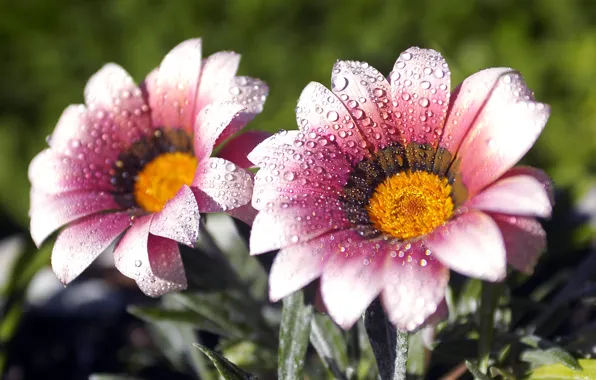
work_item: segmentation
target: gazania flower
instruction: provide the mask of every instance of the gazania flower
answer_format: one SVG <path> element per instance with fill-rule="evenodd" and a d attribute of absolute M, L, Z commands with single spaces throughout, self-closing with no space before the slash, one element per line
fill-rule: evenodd
<path fill-rule="evenodd" d="M 254 222 L 250 244 L 252 255 L 279 249 L 270 273 L 269 288 L 271 300 L 276 301 L 320 277 L 321 296 L 330 316 L 344 328 L 349 328 L 379 294 L 391 321 L 401 329 L 414 330 L 434 313 L 445 294 L 450 268 L 463 274 L 491 281 L 500 281 L 506 276 L 506 262 L 523 272 L 530 272 L 545 244 L 545 234 L 536 218 L 549 217 L 551 213 L 550 181 L 542 171 L 527 167 L 511 168 L 531 147 L 541 132 L 549 116 L 549 107 L 536 101 L 519 73 L 507 68 L 494 68 L 481 71 L 468 78 L 450 94 L 449 66 L 437 51 L 411 48 L 401 54 L 388 79 L 364 62 L 338 61 L 332 71 L 332 91 L 318 83 L 310 83 L 301 94 L 296 112 L 300 131 L 281 132 L 260 144 L 248 157 L 261 168 L 256 177 L 252 204 L 260 211 Z"/>
<path fill-rule="evenodd" d="M 37 246 L 61 226 L 67 226 L 58 235 L 52 254 L 52 267 L 65 285 L 73 280 L 103 251 L 122 235 L 114 249 L 115 265 L 122 273 L 136 280 L 141 290 L 151 296 L 186 288 L 186 279 L 177 243 L 193 246 L 198 236 L 199 212 L 228 211 L 250 222 L 249 204 L 252 192 L 252 176 L 241 167 L 248 163 L 245 154 L 264 138 L 263 133 L 247 133 L 228 142 L 233 149 L 223 147 L 218 157 L 210 157 L 214 149 L 237 132 L 261 110 L 268 90 L 265 84 L 258 79 L 234 76 L 241 56 L 232 52 L 219 52 L 202 60 L 200 38 L 182 42 L 166 56 L 159 67 L 149 74 L 143 86 L 138 87 L 123 68 L 109 63 L 91 77 L 85 88 L 85 105 L 72 105 L 65 109 L 49 141 L 50 146 L 35 157 L 28 170 L 31 183 L 31 234 Z"/>

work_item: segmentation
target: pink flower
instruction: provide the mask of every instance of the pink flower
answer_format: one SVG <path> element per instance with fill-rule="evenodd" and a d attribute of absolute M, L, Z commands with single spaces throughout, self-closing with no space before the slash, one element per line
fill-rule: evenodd
<path fill-rule="evenodd" d="M 116 267 L 125 275 L 135 280 L 146 295 L 155 296 L 186 288 L 186 279 L 177 243 L 193 246 L 198 236 L 199 213 L 226 211 L 251 223 L 252 175 L 241 167 L 247 166 L 246 154 L 267 136 L 260 132 L 248 132 L 227 142 L 233 149 L 222 148 L 218 157 L 211 157 L 214 149 L 245 126 L 261 110 L 268 91 L 267 86 L 258 79 L 234 76 L 241 56 L 232 52 L 218 52 L 202 60 L 200 38 L 182 42 L 166 55 L 160 66 L 149 74 L 143 86 L 138 87 L 126 71 L 116 64 L 107 64 L 88 81 L 84 92 L 86 105 L 70 105 L 63 113 L 49 141 L 50 146 L 35 157 L 28 168 L 31 184 L 31 235 L 38 246 L 57 229 L 66 226 L 58 235 L 52 254 L 53 269 L 62 282 L 67 284 L 77 277 L 98 255 L 117 240 L 114 253 Z"/>
<path fill-rule="evenodd" d="M 506 276 L 506 262 L 524 272 L 531 272 L 539 254 L 545 247 L 545 233 L 536 219 L 550 217 L 552 205 L 551 181 L 541 170 L 527 167 L 511 168 L 532 146 L 547 122 L 550 107 L 536 101 L 519 73 L 507 68 L 494 68 L 481 71 L 468 78 L 450 94 L 450 72 L 444 58 L 434 50 L 411 48 L 400 55 L 388 79 L 364 62 L 338 61 L 332 71 L 332 92 L 319 83 L 310 83 L 301 94 L 296 112 L 300 131 L 279 132 L 255 148 L 248 158 L 261 168 L 256 176 L 252 204 L 259 212 L 254 222 L 250 244 L 251 255 L 279 249 L 270 274 L 269 297 L 275 302 L 320 277 L 321 296 L 330 315 L 343 328 L 349 328 L 379 293 L 390 320 L 400 329 L 414 330 L 435 313 L 445 294 L 450 268 L 463 274 L 491 281 L 500 281 Z"/>

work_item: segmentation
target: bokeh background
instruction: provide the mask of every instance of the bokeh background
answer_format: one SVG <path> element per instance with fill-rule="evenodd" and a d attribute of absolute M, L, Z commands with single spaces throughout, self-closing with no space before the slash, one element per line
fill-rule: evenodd
<path fill-rule="evenodd" d="M 181 0 L 159 1 L 133 0 L 21 0 L 17 1 L 1 0 L 0 5 L 0 202 L 0 239 L 19 234 L 23 237 L 19 244 L 32 252 L 28 260 L 36 264 L 32 267 L 22 266 L 4 276 L 25 284 L 35 271 L 48 265 L 48 246 L 41 254 L 32 250 L 27 231 L 29 194 L 27 168 L 32 157 L 46 146 L 45 138 L 52 131 L 63 109 L 69 104 L 83 102 L 83 89 L 87 79 L 107 62 L 120 63 L 139 83 L 173 46 L 187 38 L 203 36 L 205 55 L 221 50 L 233 50 L 243 54 L 239 73 L 262 78 L 270 85 L 270 93 L 264 111 L 249 127 L 273 131 L 296 128 L 294 110 L 300 92 L 310 80 L 329 84 L 331 69 L 337 59 L 364 60 L 388 75 L 400 52 L 412 45 L 433 48 L 441 52 L 450 64 L 453 86 L 478 70 L 493 66 L 509 66 L 521 71 L 538 99 L 552 106 L 551 118 L 544 132 L 524 161 L 546 170 L 566 197 L 563 207 L 573 209 L 590 187 L 596 172 L 596 3 L 590 0 L 459 0 L 455 1 L 411 0 Z M 19 319 L 15 316 L 13 330 L 0 329 L 0 340 L 14 336 Z"/>

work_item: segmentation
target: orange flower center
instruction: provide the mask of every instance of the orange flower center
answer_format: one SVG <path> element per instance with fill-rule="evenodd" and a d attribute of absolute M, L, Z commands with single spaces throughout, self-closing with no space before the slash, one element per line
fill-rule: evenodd
<path fill-rule="evenodd" d="M 134 188 L 134 194 L 137 204 L 145 210 L 149 212 L 159 212 L 169 200 L 173 198 L 181 187 L 192 183 L 197 165 L 197 160 L 192 154 L 180 152 L 173 153 L 163 153 L 144 166 L 142 170 L 138 173 Z"/>
<path fill-rule="evenodd" d="M 423 236 L 440 226 L 453 214 L 454 206 L 451 196 L 451 186 L 446 178 L 424 171 L 404 171 L 387 178 L 384 182 L 378 185 L 369 201 L 367 209 L 371 221 L 378 230 L 402 240 Z"/>

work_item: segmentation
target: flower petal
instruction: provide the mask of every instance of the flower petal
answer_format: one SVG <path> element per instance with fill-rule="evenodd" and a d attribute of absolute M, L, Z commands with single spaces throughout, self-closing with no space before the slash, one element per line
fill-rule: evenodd
<path fill-rule="evenodd" d="M 29 213 L 31 217 L 30 226 L 31 235 L 34 242 L 39 247 L 48 236 L 61 227 L 76 220 L 101 211 L 120 209 L 119 205 L 115 202 L 111 194 L 103 192 L 95 192 L 81 191 L 56 194 L 45 194 L 36 189 L 32 189 L 31 194 L 31 207 Z"/>
<path fill-rule="evenodd" d="M 149 75 L 145 83 L 148 99 L 151 109 L 153 125 L 185 129 L 188 133 L 192 135 L 196 115 L 195 110 L 195 104 L 201 71 L 202 60 L 201 49 L 201 39 L 190 39 L 179 44 L 168 53 L 160 64 L 156 75 Z"/>
<path fill-rule="evenodd" d="M 512 215 L 529 216 L 548 218 L 552 212 L 552 206 L 549 197 L 548 191 L 541 182 L 534 177 L 529 175 L 515 175 L 500 179 L 485 189 L 467 202 L 465 206 L 471 209 L 501 213 Z"/>
<path fill-rule="evenodd" d="M 350 226 L 341 207 L 341 203 L 338 199 L 323 197 L 308 197 L 291 200 L 274 202 L 270 202 L 266 209 L 259 212 L 254 221 L 250 239 L 250 252 L 254 255 L 264 253 L 296 244 L 303 243 L 315 237 L 330 231 L 345 228 Z"/>
<path fill-rule="evenodd" d="M 210 158 L 200 162 L 195 175 L 192 185 L 198 188 L 219 204 L 222 211 L 224 211 L 245 205 L 251 201 L 253 187 L 251 174 L 231 162 L 220 158 Z"/>
<path fill-rule="evenodd" d="M 419 327 L 437 311 L 438 306 L 444 297 L 449 277 L 449 269 L 436 259 L 432 253 L 422 242 L 416 242 L 412 244 L 394 243 L 385 263 L 385 286 L 382 293 L 382 302 L 391 322 L 401 329 L 411 331 Z"/>
<path fill-rule="evenodd" d="M 197 117 L 195 122 L 194 145 L 194 151 L 198 161 L 203 161 L 210 156 L 215 146 L 216 141 L 221 134 L 233 120 L 239 117 L 241 112 L 245 107 L 234 103 L 214 103 L 203 108 Z"/>
<path fill-rule="evenodd" d="M 128 277 L 135 279 L 140 289 L 148 296 L 155 297 L 173 291 L 181 290 L 186 288 L 186 278 L 177 245 L 174 241 L 150 234 L 149 231 L 153 215 L 146 215 L 135 219 L 131 227 L 117 245 L 114 251 L 115 264 L 119 271 Z"/>
<path fill-rule="evenodd" d="M 531 90 L 527 87 L 520 74 L 514 71 L 510 71 L 501 75 L 498 79 L 483 107 L 473 120 L 472 124 L 466 136 L 462 142 L 457 155 L 459 162 L 458 169 L 467 188 L 469 196 L 473 196 L 502 175 L 521 159 L 534 143 L 547 122 L 550 111 L 548 106 L 535 101 Z"/>
<path fill-rule="evenodd" d="M 194 246 L 198 237 L 200 217 L 197 201 L 193 192 L 189 187 L 185 185 L 181 187 L 176 196 L 167 202 L 162 210 L 153 217 L 150 228 L 150 233 L 154 235 L 170 239 L 192 247 Z"/>
<path fill-rule="evenodd" d="M 533 167 L 527 166 L 515 166 L 503 174 L 502 179 L 506 178 L 520 175 L 524 175 L 531 176 L 541 183 L 543 187 L 547 193 L 551 206 L 555 204 L 555 197 L 554 186 L 551 178 L 542 170 Z"/>
<path fill-rule="evenodd" d="M 366 62 L 350 61 L 337 61 L 332 72 L 332 89 L 348 110 L 360 131 L 370 144 L 375 152 L 395 142 L 403 143 L 401 136 L 398 132 L 394 121 L 390 96 L 390 85 L 380 72 Z"/>
<path fill-rule="evenodd" d="M 442 133 L 450 98 L 450 72 L 446 62 L 439 52 L 429 49 L 421 49 L 417 47 L 412 47 L 401 53 L 389 77 L 391 84 L 391 92 L 395 108 L 396 121 L 398 129 L 408 143 L 413 141 L 422 144 L 430 144 L 435 148 L 438 144 L 438 140 Z"/>
<path fill-rule="evenodd" d="M 242 221 L 251 227 L 257 215 L 258 211 L 252 207 L 250 203 L 243 206 L 238 207 L 227 211 L 227 214 L 237 219 Z"/>
<path fill-rule="evenodd" d="M 60 154 L 51 149 L 45 149 L 32 159 L 28 169 L 28 177 L 33 187 L 44 190 L 43 192 L 54 194 L 65 192 L 82 190 L 95 191 L 113 191 L 113 186 L 110 181 L 111 179 L 107 170 L 103 170 L 94 164 L 69 157 Z"/>
<path fill-rule="evenodd" d="M 359 131 L 353 119 L 346 108 L 336 96 L 336 95 L 321 84 L 316 82 L 311 82 L 301 93 L 296 110 L 297 121 L 301 132 L 312 139 L 319 137 L 325 137 L 330 141 L 336 143 L 341 151 L 355 164 L 365 158 L 370 157 L 369 144 Z"/>
<path fill-rule="evenodd" d="M 234 118 L 227 127 L 220 135 L 215 145 L 217 146 L 228 138 L 242 129 L 257 115 L 262 112 L 269 90 L 267 85 L 259 79 L 255 78 L 241 76 L 233 78 L 227 86 L 220 87 L 220 91 L 224 92 L 218 97 L 223 101 L 229 101 L 243 106 L 244 110 L 240 113 L 238 117 Z"/>
<path fill-rule="evenodd" d="M 234 163 L 242 168 L 248 168 L 254 165 L 248 160 L 247 155 L 258 145 L 266 139 L 270 137 L 271 133 L 263 131 L 251 130 L 234 137 L 225 143 L 222 149 L 218 152 L 217 156 L 221 158 L 225 159 Z"/>
<path fill-rule="evenodd" d="M 291 246 L 280 250 L 275 257 L 269 276 L 269 297 L 272 302 L 276 302 L 281 299 L 305 286 L 320 276 L 323 270 L 326 260 L 330 254 L 337 250 L 337 242 L 334 234 L 326 234 L 326 235 L 313 239 L 304 243 Z"/>
<path fill-rule="evenodd" d="M 63 230 L 58 236 L 52 251 L 51 261 L 52 267 L 57 276 L 63 284 L 68 284 L 82 273 L 130 224 L 130 216 L 125 212 L 115 213 L 93 215 L 74 223 Z"/>
<path fill-rule="evenodd" d="M 501 281 L 506 275 L 506 253 L 503 238 L 497 225 L 489 216 L 481 212 L 472 211 L 461 215 L 434 231 L 425 238 L 425 243 L 438 260 L 452 269 L 463 274 L 489 281 Z"/>
<path fill-rule="evenodd" d="M 388 242 L 365 240 L 355 232 L 347 230 L 334 234 L 337 246 L 336 250 L 330 254 L 321 277 L 321 295 L 327 310 L 332 319 L 342 327 L 347 330 L 358 320 L 364 311 L 380 292 L 384 284 L 383 269 Z"/>
<path fill-rule="evenodd" d="M 531 275 L 540 255 L 546 248 L 546 234 L 540 223 L 536 219 L 516 216 L 494 214 L 490 214 L 493 218 L 501 231 L 505 244 L 505 248 L 507 252 L 507 262 L 518 270 Z"/>
<path fill-rule="evenodd" d="M 128 144 L 151 132 L 151 121 L 148 107 L 140 89 L 134 82 L 132 78 L 123 68 L 116 64 L 110 63 L 105 65 L 89 79 L 84 91 L 86 104 L 90 112 L 97 116 L 103 115 L 97 119 L 104 119 L 114 126 L 112 130 L 105 128 L 101 139 L 110 138 Z"/>
<path fill-rule="evenodd" d="M 296 131 L 278 133 L 259 145 L 248 157 L 260 167 L 255 177 L 255 188 L 252 202 L 255 209 L 262 209 L 268 202 L 286 199 L 298 193 L 316 197 L 332 195 L 336 196 L 342 192 L 352 170 L 351 166 L 344 156 L 338 152 L 334 145 L 324 145 L 309 139 L 305 142 L 297 137 L 301 134 Z"/>
<path fill-rule="evenodd" d="M 495 86 L 500 76 L 513 70 L 509 68 L 490 68 L 478 72 L 470 76 L 455 88 L 451 95 L 449 109 L 440 143 L 439 145 L 452 153 L 457 152 L 462 141 L 474 123 L 476 118 L 484 106 Z"/>
<path fill-rule="evenodd" d="M 238 68 L 240 61 L 240 54 L 228 51 L 221 51 L 213 54 L 204 59 L 203 62 L 196 105 L 196 113 L 200 112 L 209 103 L 227 101 L 221 97 L 222 87 L 228 88 L 228 85 L 234 77 Z M 232 97 L 232 93 L 228 93 L 228 97 Z"/>
<path fill-rule="evenodd" d="M 100 109 L 93 112 L 89 111 L 84 105 L 70 105 L 63 112 L 49 140 L 49 144 L 53 151 L 60 155 L 84 162 L 86 166 L 94 165 L 94 171 L 107 173 L 120 152 L 124 149 L 126 143 L 120 139 L 116 131 L 120 128 L 115 121 L 108 117 L 106 112 Z"/>
<path fill-rule="evenodd" d="M 149 271 L 145 271 L 141 276 L 135 279 L 140 290 L 147 295 L 151 297 L 158 297 L 166 293 L 184 290 L 187 286 L 187 282 L 184 268 L 177 243 L 172 240 L 149 234 L 147 246 L 148 250 Z"/>

